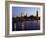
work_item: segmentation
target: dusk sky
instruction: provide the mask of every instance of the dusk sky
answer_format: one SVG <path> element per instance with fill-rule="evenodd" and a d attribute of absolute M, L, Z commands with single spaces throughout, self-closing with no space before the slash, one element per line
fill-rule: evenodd
<path fill-rule="evenodd" d="M 38 15 L 40 15 L 40 8 L 36 7 L 12 7 L 12 17 L 13 17 L 19 16 L 20 18 L 22 12 L 22 16 L 26 15 L 27 13 L 27 16 L 34 15 L 36 16 L 36 11 L 38 11 Z"/>

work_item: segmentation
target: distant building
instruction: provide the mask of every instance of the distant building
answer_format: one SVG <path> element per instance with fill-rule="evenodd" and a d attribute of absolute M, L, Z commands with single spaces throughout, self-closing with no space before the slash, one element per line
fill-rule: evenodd
<path fill-rule="evenodd" d="M 16 22 L 16 20 L 23 22 L 24 21 L 29 21 L 36 20 L 40 20 L 40 17 L 38 17 L 38 11 L 36 11 L 36 16 L 30 15 L 28 18 L 27 13 L 25 13 L 27 14 L 23 16 L 22 11 L 21 13 L 21 17 L 17 16 L 18 17 L 13 17 L 13 21 Z"/>
<path fill-rule="evenodd" d="M 36 15 L 38 18 L 38 11 L 36 11 Z"/>

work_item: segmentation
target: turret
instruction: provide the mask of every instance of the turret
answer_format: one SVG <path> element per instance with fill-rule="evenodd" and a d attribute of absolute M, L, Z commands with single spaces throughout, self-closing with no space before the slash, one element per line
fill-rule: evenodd
<path fill-rule="evenodd" d="M 38 18 L 38 11 L 36 11 L 36 15 Z"/>
<path fill-rule="evenodd" d="M 38 11 L 36 11 L 37 21 L 38 23 Z"/>

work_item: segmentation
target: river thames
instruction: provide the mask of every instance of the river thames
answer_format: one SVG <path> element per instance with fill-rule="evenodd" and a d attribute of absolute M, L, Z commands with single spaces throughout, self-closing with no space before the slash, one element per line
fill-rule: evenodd
<path fill-rule="evenodd" d="M 16 30 L 13 31 L 20 31 L 31 30 L 40 30 L 40 20 L 36 21 L 38 20 L 34 20 L 32 21 L 26 21 L 20 22 L 20 21 L 15 23 L 14 25 L 14 29 Z"/>

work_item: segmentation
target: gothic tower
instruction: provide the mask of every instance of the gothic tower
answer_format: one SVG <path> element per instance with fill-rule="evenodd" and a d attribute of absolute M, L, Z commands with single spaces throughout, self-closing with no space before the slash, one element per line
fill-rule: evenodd
<path fill-rule="evenodd" d="M 27 18 L 27 14 L 26 12 L 26 16 Z"/>
<path fill-rule="evenodd" d="M 38 11 L 36 11 L 37 21 L 38 24 Z"/>
<path fill-rule="evenodd" d="M 36 11 L 36 15 L 38 18 L 38 11 Z"/>

